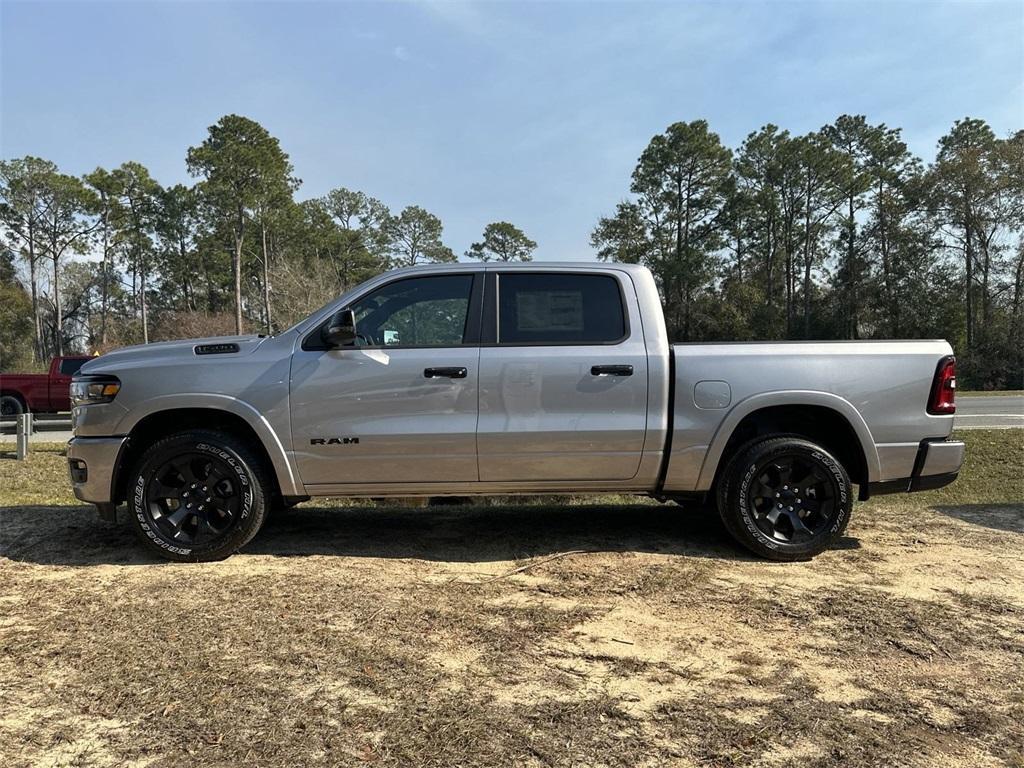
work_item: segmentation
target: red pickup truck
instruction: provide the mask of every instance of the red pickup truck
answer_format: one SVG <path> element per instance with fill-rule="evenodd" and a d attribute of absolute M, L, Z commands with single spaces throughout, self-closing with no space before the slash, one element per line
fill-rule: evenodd
<path fill-rule="evenodd" d="M 10 418 L 25 412 L 47 412 L 70 411 L 70 388 L 71 378 L 90 357 L 86 356 L 65 356 L 52 358 L 48 373 L 40 374 L 0 374 L 0 417 Z"/>

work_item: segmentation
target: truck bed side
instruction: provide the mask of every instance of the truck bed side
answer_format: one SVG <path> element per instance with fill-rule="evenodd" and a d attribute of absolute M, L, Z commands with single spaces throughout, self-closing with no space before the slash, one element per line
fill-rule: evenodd
<path fill-rule="evenodd" d="M 954 417 L 927 413 L 929 394 L 939 360 L 953 353 L 947 341 L 927 341 L 734 343 L 673 345 L 675 394 L 671 446 L 663 487 L 666 492 L 708 491 L 729 440 L 744 421 L 767 409 L 789 407 L 803 411 L 835 431 L 845 422 L 847 431 L 835 440 L 859 442 L 867 482 L 876 483 L 911 477 L 922 440 L 945 438 L 951 433 Z"/>

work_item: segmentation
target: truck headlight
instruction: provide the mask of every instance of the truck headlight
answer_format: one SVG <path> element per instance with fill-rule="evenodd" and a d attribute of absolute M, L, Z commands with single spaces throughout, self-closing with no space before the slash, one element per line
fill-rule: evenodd
<path fill-rule="evenodd" d="M 89 375 L 83 375 L 72 379 L 70 390 L 70 398 L 73 406 L 77 406 L 100 403 L 107 403 L 112 401 L 120 390 L 120 382 L 115 376 Z"/>

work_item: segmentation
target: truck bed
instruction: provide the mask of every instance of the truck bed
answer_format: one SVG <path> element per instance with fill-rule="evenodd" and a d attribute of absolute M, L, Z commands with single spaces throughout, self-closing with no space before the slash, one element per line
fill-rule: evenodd
<path fill-rule="evenodd" d="M 945 340 L 918 341 L 756 342 L 672 344 L 671 348 L 673 399 L 668 460 L 663 488 L 667 492 L 707 491 L 712 485 L 715 469 L 731 434 L 745 417 L 762 409 L 800 405 L 805 410 L 828 408 L 844 417 L 861 445 L 870 482 L 882 482 L 911 477 L 922 440 L 947 438 L 952 429 L 953 416 L 928 414 L 927 401 L 937 362 L 953 352 Z"/>

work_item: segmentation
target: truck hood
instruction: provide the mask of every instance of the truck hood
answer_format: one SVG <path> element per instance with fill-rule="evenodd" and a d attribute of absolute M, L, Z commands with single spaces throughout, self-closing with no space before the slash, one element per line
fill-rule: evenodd
<path fill-rule="evenodd" d="M 114 367 L 157 359 L 165 361 L 169 358 L 180 358 L 184 361 L 211 356 L 217 357 L 222 355 L 245 356 L 253 353 L 269 337 L 254 335 L 227 336 L 177 340 L 124 347 L 104 354 L 84 364 L 80 370 L 82 374 L 102 373 Z M 234 345 L 238 351 L 232 351 L 218 349 L 222 345 Z M 204 348 L 210 349 L 206 354 L 197 354 Z"/>

